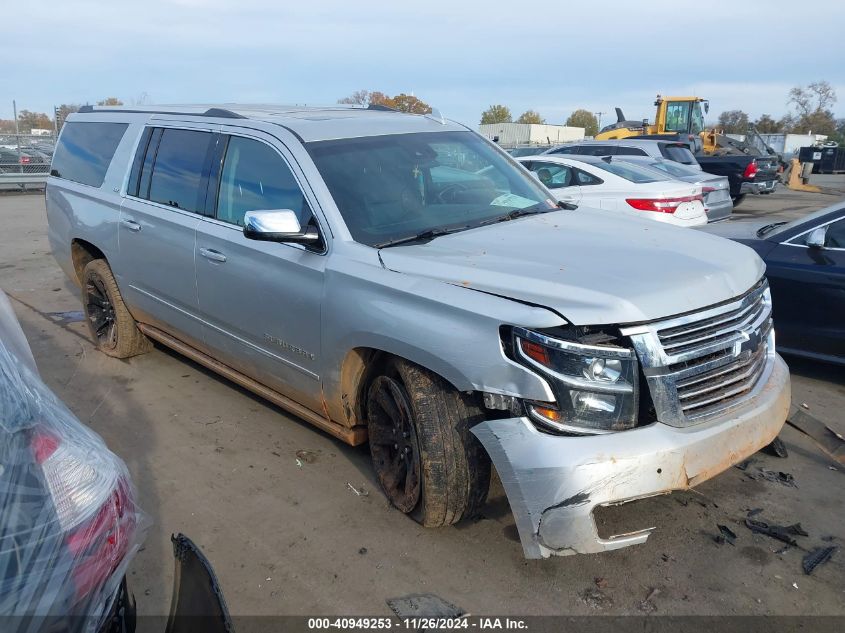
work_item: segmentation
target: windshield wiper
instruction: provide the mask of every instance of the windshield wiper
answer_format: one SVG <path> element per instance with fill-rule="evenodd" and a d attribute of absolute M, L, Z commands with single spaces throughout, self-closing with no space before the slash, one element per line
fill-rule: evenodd
<path fill-rule="evenodd" d="M 761 237 L 763 236 L 775 228 L 783 225 L 788 223 L 785 221 L 781 221 L 769 224 L 768 224 L 758 229 L 756 232 L 757 237 Z"/>
<path fill-rule="evenodd" d="M 384 248 L 407 243 L 419 241 L 429 241 L 437 237 L 462 231 L 471 228 L 469 225 L 450 228 L 434 228 L 409 236 L 395 239 L 375 244 L 374 248 Z"/>
<path fill-rule="evenodd" d="M 482 226 L 502 222 L 513 220 L 522 217 L 549 212 L 554 209 L 536 209 L 537 204 L 531 207 L 523 209 L 515 209 L 503 215 L 494 217 L 480 222 L 478 226 Z"/>

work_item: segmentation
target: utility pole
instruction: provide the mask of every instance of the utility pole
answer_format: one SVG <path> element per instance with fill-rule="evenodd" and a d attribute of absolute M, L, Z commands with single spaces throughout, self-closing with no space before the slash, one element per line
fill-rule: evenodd
<path fill-rule="evenodd" d="M 598 128 L 599 132 L 602 129 L 601 124 L 602 115 L 606 113 L 603 112 L 595 112 L 594 114 L 596 115 L 598 123 Z"/>
<path fill-rule="evenodd" d="M 58 128 L 59 108 L 56 106 L 54 106 L 54 120 L 53 124 L 54 130 L 54 141 L 57 139 L 58 135 Z"/>

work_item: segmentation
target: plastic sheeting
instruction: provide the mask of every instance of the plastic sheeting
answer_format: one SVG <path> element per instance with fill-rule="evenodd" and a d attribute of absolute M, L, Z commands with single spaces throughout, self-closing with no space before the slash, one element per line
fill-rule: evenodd
<path fill-rule="evenodd" d="M 0 291 L 0 622 L 3 633 L 26 633 L 45 630 L 98 631 L 107 618 L 127 566 L 141 544 L 148 520 L 136 503 L 136 495 L 125 464 L 108 449 L 100 437 L 82 424 L 40 379 L 29 347 L 6 297 Z"/>

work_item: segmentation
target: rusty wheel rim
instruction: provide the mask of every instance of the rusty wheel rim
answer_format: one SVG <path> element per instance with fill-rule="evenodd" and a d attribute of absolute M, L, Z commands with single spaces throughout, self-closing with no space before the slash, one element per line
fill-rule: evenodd
<path fill-rule="evenodd" d="M 393 378 L 379 376 L 369 390 L 368 403 L 368 423 L 370 450 L 378 479 L 390 502 L 404 513 L 409 513 L 418 505 L 421 492 L 420 464 L 418 443 L 409 400 L 404 386 Z"/>

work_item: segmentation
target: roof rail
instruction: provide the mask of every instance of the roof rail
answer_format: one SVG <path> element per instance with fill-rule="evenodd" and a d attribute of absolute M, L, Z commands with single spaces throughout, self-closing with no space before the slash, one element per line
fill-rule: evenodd
<path fill-rule="evenodd" d="M 208 109 L 204 112 L 181 112 L 175 111 L 147 109 L 141 110 L 128 108 L 128 109 L 101 110 L 103 112 L 110 112 L 108 111 L 127 113 L 163 114 L 201 116 L 221 118 L 243 119 L 247 117 L 227 109 L 214 107 Z M 82 105 L 77 112 L 81 113 L 92 113 L 97 111 L 93 105 Z"/>
<path fill-rule="evenodd" d="M 383 104 L 377 103 L 371 103 L 367 105 L 367 110 L 383 111 L 398 112 L 399 110 Z"/>

